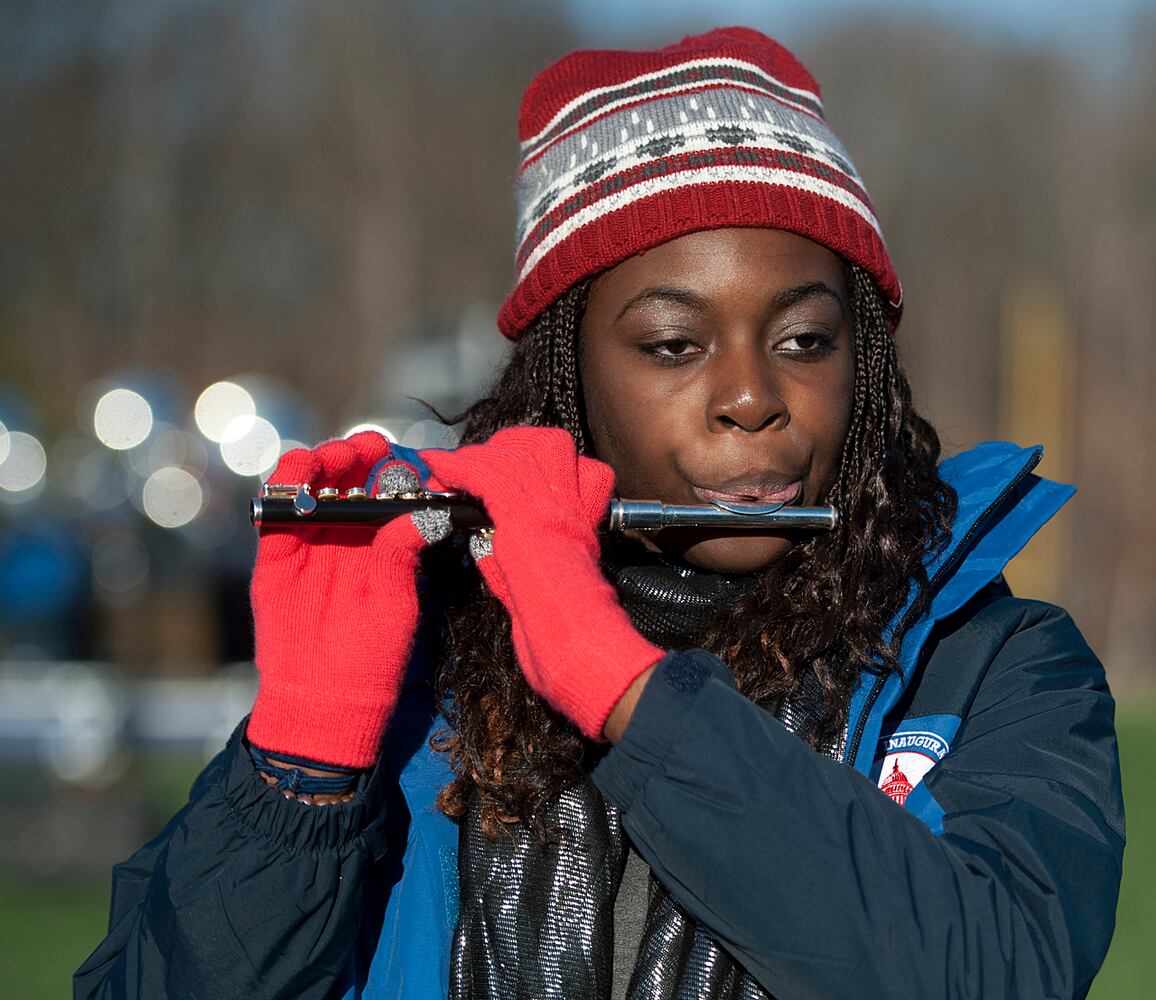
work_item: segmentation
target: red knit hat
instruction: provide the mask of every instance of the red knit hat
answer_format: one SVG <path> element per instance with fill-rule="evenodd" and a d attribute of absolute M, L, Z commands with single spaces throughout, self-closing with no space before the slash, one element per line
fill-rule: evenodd
<path fill-rule="evenodd" d="M 783 229 L 808 237 L 869 272 L 889 303 L 892 323 L 899 322 L 903 296 L 868 195 L 847 153 L 825 122 L 818 84 L 795 57 L 777 42 L 749 28 L 726 28 L 695 36 L 658 51 L 578 51 L 542 70 L 525 92 L 519 122 L 522 160 L 517 177 L 518 222 L 515 287 L 502 306 L 497 320 L 503 333 L 514 340 L 569 287 L 643 251 L 694 231 L 741 226 Z"/>

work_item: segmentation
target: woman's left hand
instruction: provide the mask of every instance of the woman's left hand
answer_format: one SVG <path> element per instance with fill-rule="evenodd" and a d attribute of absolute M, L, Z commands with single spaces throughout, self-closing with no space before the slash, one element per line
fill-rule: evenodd
<path fill-rule="evenodd" d="M 578 455 L 571 435 L 558 428 L 518 427 L 499 431 L 485 443 L 448 451 L 423 451 L 422 457 L 443 485 L 481 499 L 493 521 L 492 554 L 478 560 L 486 583 L 511 614 L 516 656 L 529 683 L 547 702 L 568 717 L 591 739 L 601 739 L 609 715 L 636 679 L 665 654 L 636 631 L 600 569 L 596 528 L 604 516 L 614 485 L 614 472 L 603 463 Z"/>

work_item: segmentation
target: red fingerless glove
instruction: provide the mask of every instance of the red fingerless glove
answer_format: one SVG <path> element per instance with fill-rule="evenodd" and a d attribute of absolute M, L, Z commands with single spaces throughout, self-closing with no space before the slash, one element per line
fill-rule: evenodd
<path fill-rule="evenodd" d="M 259 748 L 344 767 L 367 768 L 376 760 L 381 736 L 395 705 L 412 648 L 418 616 L 416 569 L 424 545 L 449 533 L 446 515 L 427 512 L 394 520 L 383 527 L 262 527 L 251 590 L 260 686 L 248 727 L 248 738 Z M 377 432 L 364 432 L 311 450 L 297 449 L 284 455 L 269 481 L 339 487 L 364 486 L 374 465 L 389 455 L 389 442 Z M 400 461 L 377 477 L 401 478 L 412 488 L 417 486 L 417 473 Z"/>
<path fill-rule="evenodd" d="M 599 548 L 595 528 L 605 513 L 614 485 L 613 471 L 603 463 L 577 455 L 572 436 L 558 428 L 515 427 L 497 432 L 487 443 L 449 451 L 422 452 L 422 457 L 444 485 L 481 499 L 494 523 L 492 556 L 478 560 L 486 583 L 511 614 L 515 652 L 530 686 L 592 739 L 600 739 L 608 716 L 632 682 L 665 654 L 636 631 L 599 566 Z"/>

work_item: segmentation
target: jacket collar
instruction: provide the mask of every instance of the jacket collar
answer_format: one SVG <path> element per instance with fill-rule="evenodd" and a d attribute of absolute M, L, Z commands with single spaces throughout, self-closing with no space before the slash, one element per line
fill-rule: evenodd
<path fill-rule="evenodd" d="M 901 673 L 884 676 L 865 670 L 851 702 L 848 729 L 848 762 L 864 773 L 869 769 L 884 716 L 895 705 L 911 678 L 921 650 L 935 623 L 958 610 L 1001 573 L 1006 565 L 1075 492 L 1074 487 L 1037 477 L 1032 471 L 1042 458 L 1042 447 L 1023 448 L 1007 442 L 985 442 L 940 464 L 941 477 L 956 491 L 958 504 L 950 540 L 943 550 L 926 561 L 932 593 L 930 605 L 916 621 L 909 621 L 915 596 L 914 586 L 889 629 L 892 634 L 906 624 L 899 656 Z"/>

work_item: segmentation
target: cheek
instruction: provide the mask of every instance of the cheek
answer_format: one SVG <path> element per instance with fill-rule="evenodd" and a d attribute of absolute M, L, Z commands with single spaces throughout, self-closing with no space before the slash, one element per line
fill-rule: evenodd
<path fill-rule="evenodd" d="M 815 453 L 821 476 L 827 485 L 834 481 L 853 414 L 853 372 L 844 372 L 825 392 L 817 393 L 810 397 L 805 416 L 815 448 Z"/>
<path fill-rule="evenodd" d="M 591 379 L 584 369 L 583 374 L 586 419 L 594 455 L 614 468 L 620 495 L 633 495 L 626 491 L 639 488 L 648 481 L 661 449 L 661 443 L 655 434 L 647 431 L 663 424 L 657 417 L 663 409 L 624 379 L 601 378 L 596 375 Z"/>
<path fill-rule="evenodd" d="M 829 449 L 835 453 L 836 457 L 841 453 L 845 439 L 850 428 L 853 408 L 853 400 L 849 392 L 839 396 L 831 401 L 826 411 L 826 418 L 824 430 L 824 438 Z"/>
<path fill-rule="evenodd" d="M 588 388 L 585 395 L 585 415 L 591 438 L 591 446 L 595 456 L 613 466 L 617 475 L 621 472 L 618 465 L 629 439 L 622 434 L 623 414 L 624 409 L 622 396 L 612 388 L 608 391 L 600 384 L 592 390 Z"/>

